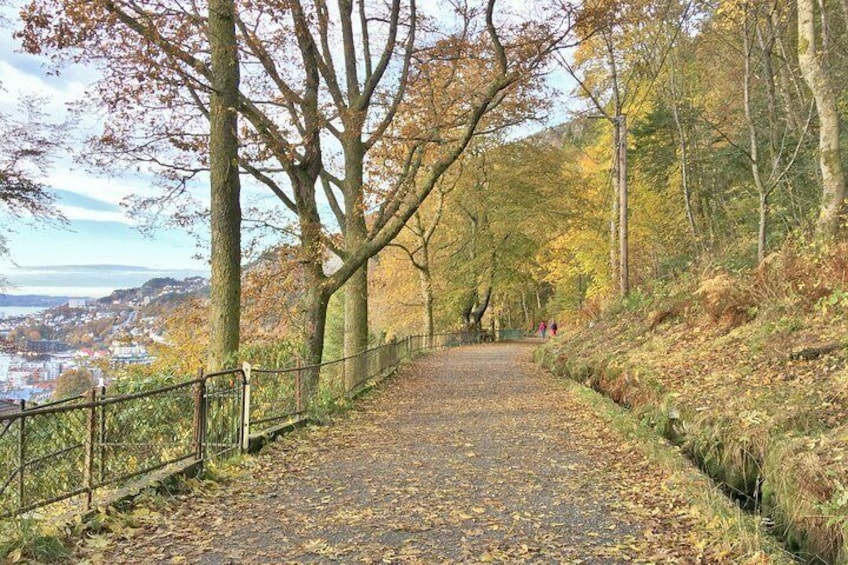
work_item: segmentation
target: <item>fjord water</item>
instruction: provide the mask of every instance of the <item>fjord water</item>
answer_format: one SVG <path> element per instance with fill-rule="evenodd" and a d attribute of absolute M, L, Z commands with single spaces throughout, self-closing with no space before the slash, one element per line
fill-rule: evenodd
<path fill-rule="evenodd" d="M 179 279 L 197 276 L 208 276 L 208 271 L 196 269 L 161 269 L 119 265 L 66 265 L 59 266 L 17 267 L 0 273 L 8 282 L 10 286 L 4 293 L 11 295 L 32 295 L 98 298 L 109 294 L 117 289 L 138 287 L 153 278 L 169 277 Z M 16 304 L 12 307 L 23 307 L 31 305 Z"/>

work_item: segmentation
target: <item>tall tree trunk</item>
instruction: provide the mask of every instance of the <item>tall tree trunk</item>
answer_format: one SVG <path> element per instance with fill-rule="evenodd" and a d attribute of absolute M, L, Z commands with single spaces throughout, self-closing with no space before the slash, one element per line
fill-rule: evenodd
<path fill-rule="evenodd" d="M 238 166 L 237 108 L 240 75 L 235 28 L 235 5 L 233 0 L 209 0 L 208 37 L 211 53 L 212 87 L 210 98 L 210 127 L 209 150 L 211 200 L 211 264 L 210 323 L 211 333 L 207 364 L 208 371 L 220 370 L 226 363 L 233 363 L 239 347 L 241 277 L 240 264 L 241 260 L 240 233 L 241 226 L 240 185 Z"/>
<path fill-rule="evenodd" d="M 289 176 L 299 211 L 300 253 L 298 260 L 303 266 L 304 286 L 306 290 L 302 312 L 303 318 L 302 337 L 305 348 L 303 362 L 307 367 L 314 367 L 301 376 L 301 393 L 305 403 L 309 402 L 318 390 L 320 371 L 317 366 L 322 362 L 327 312 L 331 291 L 327 286 L 326 276 L 323 269 L 324 247 L 322 241 L 322 230 L 320 217 L 315 202 L 314 193 L 320 167 L 320 153 L 317 149 L 317 131 L 306 146 L 311 155 L 309 159 L 305 159 L 303 166 L 290 172 Z"/>
<path fill-rule="evenodd" d="M 795 123 L 795 117 L 787 113 L 784 120 L 780 120 L 778 116 L 778 78 L 774 63 L 775 57 L 774 52 L 778 39 L 777 30 L 772 22 L 773 14 L 777 12 L 777 8 L 773 7 L 771 12 L 764 20 L 763 25 L 757 24 L 757 35 L 759 44 L 763 53 L 762 60 L 768 105 L 769 153 L 772 168 L 768 191 L 774 191 L 780 181 L 786 187 L 786 193 L 789 198 L 789 208 L 796 223 L 800 223 L 795 196 L 793 192 L 791 180 L 785 176 L 779 181 L 773 182 L 778 170 L 786 170 L 785 161 L 779 140 L 780 134 L 785 138 L 788 131 Z M 767 194 L 765 203 L 761 202 L 761 207 L 765 204 L 765 217 L 761 209 L 761 219 L 767 219 L 769 194 Z M 806 134 L 806 125 L 801 122 L 797 129 L 802 136 Z M 791 112 L 791 102 L 784 106 Z M 765 237 L 761 235 L 760 239 L 765 247 Z"/>
<path fill-rule="evenodd" d="M 482 331 L 482 319 L 489 305 L 492 292 L 492 287 L 488 287 L 482 301 L 470 314 L 468 328 L 478 331 Z"/>
<path fill-rule="evenodd" d="M 461 312 L 462 319 L 466 328 L 470 328 L 473 322 L 473 313 L 479 297 L 477 288 L 476 287 L 468 291 L 465 300 L 466 300 Z"/>
<path fill-rule="evenodd" d="M 531 319 L 527 303 L 526 294 L 525 290 L 522 287 L 521 294 L 521 306 L 523 315 L 524 327 L 534 327 L 535 319 Z"/>
<path fill-rule="evenodd" d="M 781 85 L 782 98 L 793 129 L 800 131 L 804 128 L 805 120 L 803 108 L 807 107 L 807 96 L 795 71 L 794 58 L 785 44 L 779 31 L 781 27 L 781 16 L 775 3 L 775 7 L 771 12 L 767 23 L 770 35 L 774 38 L 775 45 L 778 51 L 778 59 L 785 62 L 779 66 L 779 81 Z"/>
<path fill-rule="evenodd" d="M 308 67 L 304 113 L 307 133 L 304 137 L 303 155 L 298 164 L 287 171 L 297 211 L 300 240 L 298 261 L 303 267 L 304 284 L 306 291 L 303 307 L 302 337 L 305 348 L 303 361 L 306 366 L 313 367 L 302 375 L 301 382 L 302 399 L 307 406 L 319 388 L 319 366 L 322 361 L 325 333 L 327 308 L 331 294 L 335 289 L 328 288 L 323 266 L 325 250 L 321 220 L 316 200 L 316 187 L 322 167 L 322 156 L 317 107 L 318 74 L 314 68 Z"/>
<path fill-rule="evenodd" d="M 343 287 L 345 300 L 344 315 L 344 356 L 349 359 L 345 367 L 346 385 L 349 391 L 365 378 L 366 366 L 364 356 L 358 355 L 368 348 L 368 265 L 366 261 L 350 278 Z"/>
<path fill-rule="evenodd" d="M 773 64 L 774 38 L 771 34 L 773 30 L 766 19 L 765 28 L 768 35 L 764 35 L 763 27 L 759 22 L 755 22 L 755 27 L 758 43 L 762 52 L 761 64 L 762 63 L 763 78 L 766 88 L 769 143 L 769 153 L 774 169 L 778 169 L 779 154 L 778 139 L 777 94 L 775 75 Z"/>
<path fill-rule="evenodd" d="M 846 32 L 848 32 L 848 0 L 840 0 L 840 4 L 843 21 L 845 28 Z"/>
<path fill-rule="evenodd" d="M 619 283 L 620 297 L 625 298 L 629 293 L 629 237 L 628 216 L 629 212 L 628 199 L 627 166 L 627 124 L 625 115 L 620 114 L 616 117 L 620 125 L 620 145 L 618 149 L 619 155 L 618 159 L 619 163 L 618 171 L 619 177 Z"/>
<path fill-rule="evenodd" d="M 828 14 L 823 0 L 817 0 L 821 22 L 820 30 L 821 28 L 822 53 L 828 53 L 830 49 L 830 26 L 828 22 Z"/>
<path fill-rule="evenodd" d="M 609 231 L 610 263 L 610 268 L 611 290 L 615 288 L 616 283 L 619 279 L 619 264 L 617 240 L 618 240 L 619 198 L 620 191 L 619 188 L 620 179 L 619 170 L 619 163 L 620 131 L 616 121 L 613 128 L 613 145 L 614 149 L 612 159 L 612 193 L 610 203 Z"/>
<path fill-rule="evenodd" d="M 344 316 L 344 356 L 351 359 L 345 364 L 345 376 L 347 390 L 351 390 L 365 379 L 366 366 L 364 356 L 357 356 L 368 347 L 368 260 L 344 284 L 345 299 Z M 348 253 L 358 249 L 367 242 L 367 230 L 364 213 L 364 204 L 362 200 L 362 188 L 364 180 L 363 166 L 365 150 L 358 136 L 346 143 L 345 150 L 346 167 L 345 174 L 345 214 L 346 224 L 344 232 L 345 247 Z"/>
<path fill-rule="evenodd" d="M 422 300 L 422 319 L 426 335 L 431 338 L 434 334 L 434 302 L 432 274 L 430 268 L 428 240 L 424 239 L 420 248 L 421 260 L 414 263 L 416 269 L 419 275 L 419 284 Z"/>
<path fill-rule="evenodd" d="M 305 349 L 304 364 L 310 368 L 301 374 L 301 396 L 307 404 L 315 395 L 318 389 L 320 373 L 319 365 L 322 361 L 328 304 L 330 299 L 326 294 L 323 284 L 325 279 L 320 262 L 306 265 L 304 281 L 307 289 L 306 293 L 303 312 L 305 325 L 303 335 Z"/>
<path fill-rule="evenodd" d="M 671 52 L 669 67 L 670 93 L 672 113 L 678 136 L 679 159 L 681 172 L 681 186 L 685 212 L 690 231 L 696 245 L 696 253 L 701 252 L 701 240 L 693 209 L 690 168 L 689 143 L 688 135 L 680 115 L 680 106 L 685 97 L 685 90 L 680 76 L 684 74 L 679 67 L 679 55 L 676 49 Z"/>
<path fill-rule="evenodd" d="M 758 264 L 762 264 L 765 256 L 765 251 L 767 243 L 768 217 L 769 210 L 768 195 L 769 194 L 761 192 L 759 196 L 759 211 L 758 234 L 757 243 L 758 241 Z"/>
<path fill-rule="evenodd" d="M 433 281 L 430 258 L 430 243 L 441 221 L 447 192 L 441 184 L 437 193 L 436 208 L 426 228 L 419 210 L 414 216 L 414 222 L 408 225 L 419 241 L 418 255 L 422 256 L 420 260 L 416 260 L 413 253 L 409 254 L 414 266 L 418 271 L 423 304 L 423 319 L 426 335 L 431 338 L 435 334 L 434 317 L 434 304 Z"/>
<path fill-rule="evenodd" d="M 746 13 L 745 18 L 745 24 L 742 31 L 744 67 L 743 88 L 743 100 L 746 122 L 748 128 L 750 148 L 749 155 L 751 172 L 759 198 L 759 217 L 757 241 L 757 258 L 758 264 L 762 263 L 765 255 L 766 240 L 767 234 L 768 191 L 763 182 L 760 169 L 760 153 L 757 132 L 752 112 L 751 94 L 752 62 L 752 39 L 750 35 L 750 15 Z"/>
<path fill-rule="evenodd" d="M 611 227 L 611 249 L 615 249 L 617 239 L 618 247 L 618 262 L 612 273 L 617 273 L 618 277 L 619 294 L 623 299 L 629 292 L 628 222 L 627 185 L 627 131 L 626 118 L 622 113 L 623 105 L 613 44 L 611 34 L 607 33 L 603 36 L 606 40 L 608 63 L 612 85 L 614 108 L 615 112 L 612 118 L 614 129 L 614 149 L 613 154 L 614 168 L 615 194 L 613 198 L 613 211 Z M 614 225 L 617 220 L 618 227 L 617 237 L 614 231 Z M 615 251 L 611 251 L 611 260 L 614 264 Z"/>
<path fill-rule="evenodd" d="M 685 132 L 680 117 L 679 112 L 678 101 L 673 96 L 672 104 L 673 116 L 678 134 L 679 140 L 681 175 L 681 180 L 685 211 L 688 224 L 693 237 L 698 243 L 699 237 L 696 221 L 693 213 L 690 182 L 689 180 L 688 149 Z"/>
<path fill-rule="evenodd" d="M 433 292 L 432 277 L 428 267 L 423 269 L 419 269 L 419 281 L 422 299 L 422 309 L 424 329 L 427 336 L 431 338 L 434 334 L 434 323 Z"/>
<path fill-rule="evenodd" d="M 798 24 L 798 48 L 799 64 L 805 81 L 813 94 L 819 118 L 819 142 L 820 166 L 823 182 L 823 191 L 818 223 L 819 235 L 834 236 L 838 229 L 845 196 L 845 179 L 841 159 L 839 143 L 839 115 L 836 103 L 836 98 L 828 76 L 818 55 L 816 45 L 814 0 L 797 0 Z"/>

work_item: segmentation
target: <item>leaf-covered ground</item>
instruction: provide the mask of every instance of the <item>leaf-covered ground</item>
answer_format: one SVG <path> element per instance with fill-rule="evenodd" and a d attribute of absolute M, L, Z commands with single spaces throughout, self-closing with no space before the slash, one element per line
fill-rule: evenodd
<path fill-rule="evenodd" d="M 269 445 L 260 455 L 246 459 L 221 485 L 206 483 L 192 492 L 137 507 L 126 519 L 110 523 L 112 531 L 88 537 L 77 546 L 75 561 L 98 563 L 481 563 L 737 563 L 744 560 L 718 540 L 715 521 L 691 504 L 683 491 L 681 473 L 654 464 L 630 440 L 605 424 L 606 420 L 571 386 L 562 385 L 530 362 L 530 345 L 499 344 L 456 349 L 429 356 L 409 366 L 330 426 L 305 428 Z M 743 559 L 750 563 L 770 562 L 761 554 Z"/>
<path fill-rule="evenodd" d="M 589 324 L 568 326 L 544 348 L 546 363 L 559 373 L 596 388 L 666 433 L 671 428 L 685 451 L 729 489 L 747 495 L 774 524 L 773 532 L 806 562 L 848 564 L 848 351 L 845 337 L 848 333 L 847 303 L 830 311 L 819 304 L 806 306 L 797 295 L 789 294 L 775 305 L 764 299 L 756 312 L 748 305 L 744 317 L 733 321 L 708 315 L 711 302 L 683 285 L 666 299 L 659 295 L 644 307 L 634 306 L 606 313 Z M 672 314 L 661 323 L 652 323 L 653 315 L 671 305 Z M 769 297 L 767 284 L 760 282 L 750 290 Z M 725 277 L 732 292 L 746 282 Z M 828 296 L 842 297 L 844 290 Z M 676 412 L 675 423 L 667 421 Z"/>

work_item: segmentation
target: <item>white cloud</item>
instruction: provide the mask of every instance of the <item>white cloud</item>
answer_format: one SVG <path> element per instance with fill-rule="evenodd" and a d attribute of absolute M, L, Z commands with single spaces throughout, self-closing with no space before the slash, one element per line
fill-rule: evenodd
<path fill-rule="evenodd" d="M 47 98 L 43 109 L 49 116 L 60 117 L 66 113 L 67 103 L 82 97 L 86 86 L 81 82 L 72 80 L 56 81 L 48 81 L 42 76 L 24 71 L 4 61 L 0 61 L 0 82 L 4 86 L 0 93 L 0 105 L 10 110 L 16 107 L 21 95 L 35 95 Z"/>
<path fill-rule="evenodd" d="M 130 225 L 136 225 L 135 221 L 122 212 L 118 211 L 114 211 L 92 210 L 77 206 L 67 205 L 59 205 L 58 208 L 64 215 L 68 219 L 72 221 L 77 220 L 105 222 L 115 222 Z"/>
<path fill-rule="evenodd" d="M 151 183 L 140 179 L 130 178 L 106 178 L 94 176 L 84 171 L 74 170 L 61 170 L 54 168 L 44 180 L 45 184 L 53 189 L 66 191 L 116 206 L 120 204 L 124 198 L 132 194 L 140 194 L 149 193 L 151 189 Z"/>

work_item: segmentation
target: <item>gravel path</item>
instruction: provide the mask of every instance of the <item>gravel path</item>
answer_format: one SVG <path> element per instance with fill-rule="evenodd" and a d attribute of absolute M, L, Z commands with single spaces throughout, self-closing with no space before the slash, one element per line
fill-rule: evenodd
<path fill-rule="evenodd" d="M 607 430 L 564 388 L 530 362 L 531 345 L 511 343 L 458 348 L 425 357 L 379 388 L 332 426 L 312 427 L 289 435 L 242 463 L 237 475 L 218 487 L 205 482 L 194 492 L 142 511 L 124 528 L 80 550 L 79 560 L 112 563 L 477 563 L 484 562 L 533 563 L 704 562 L 684 541 L 657 532 L 687 530 L 687 521 L 671 510 L 685 504 L 663 488 L 663 478 L 645 467 L 647 463 Z"/>

